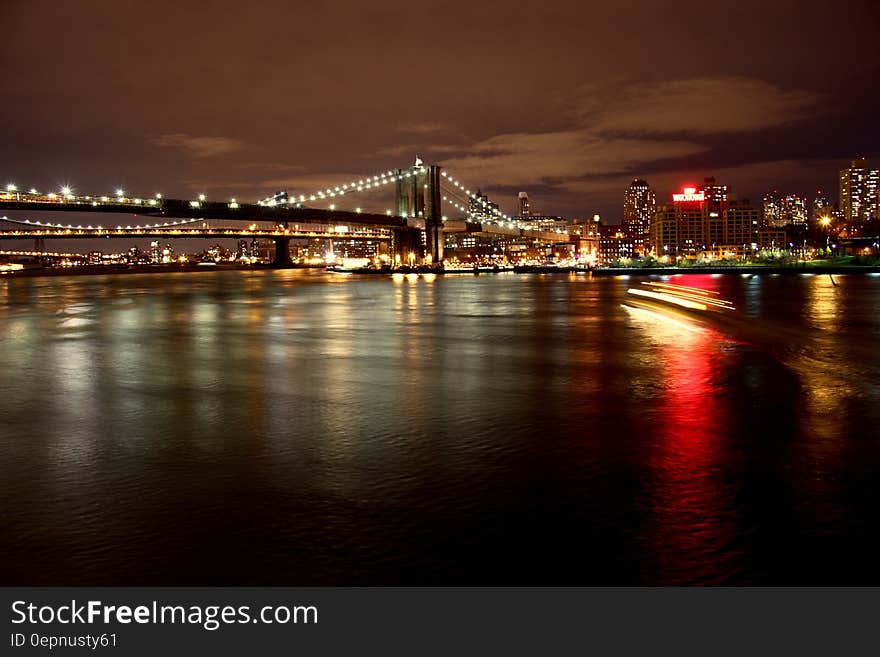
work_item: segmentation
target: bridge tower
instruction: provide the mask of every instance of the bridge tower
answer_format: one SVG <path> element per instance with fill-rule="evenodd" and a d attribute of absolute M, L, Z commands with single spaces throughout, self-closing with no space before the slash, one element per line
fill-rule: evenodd
<path fill-rule="evenodd" d="M 429 165 L 426 169 L 426 181 L 423 187 L 424 195 L 424 208 L 426 243 L 426 257 L 430 259 L 430 263 L 435 266 L 442 266 L 444 243 L 441 200 L 440 185 L 440 167 L 436 165 Z"/>
<path fill-rule="evenodd" d="M 435 266 L 441 266 L 443 261 L 443 232 L 440 181 L 440 165 L 424 165 L 418 159 L 416 165 L 409 169 L 396 169 L 396 214 L 408 219 L 423 218 L 425 227 L 425 259 Z"/>

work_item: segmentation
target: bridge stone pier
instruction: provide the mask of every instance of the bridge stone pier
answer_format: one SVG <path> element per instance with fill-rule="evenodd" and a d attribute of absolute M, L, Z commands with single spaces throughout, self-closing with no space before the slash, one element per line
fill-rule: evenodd
<path fill-rule="evenodd" d="M 273 239 L 275 246 L 275 250 L 272 265 L 274 267 L 293 267 L 293 262 L 290 253 L 290 237 L 275 237 Z"/>
<path fill-rule="evenodd" d="M 403 228 L 395 229 L 393 233 L 392 251 L 395 264 L 406 265 L 422 264 L 424 256 L 423 231 L 416 227 Z"/>

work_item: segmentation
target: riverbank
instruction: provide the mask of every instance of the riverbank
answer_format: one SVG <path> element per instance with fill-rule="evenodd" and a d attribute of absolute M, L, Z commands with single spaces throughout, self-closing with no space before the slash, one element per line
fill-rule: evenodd
<path fill-rule="evenodd" d="M 803 265 L 787 266 L 768 266 L 756 265 L 716 267 L 662 267 L 640 268 L 601 268 L 592 270 L 593 275 L 602 276 L 610 276 L 631 275 L 635 276 L 656 275 L 706 274 L 751 275 L 784 274 L 839 274 L 880 273 L 880 266 L 809 264 Z"/>
<path fill-rule="evenodd" d="M 194 272 L 229 271 L 237 271 L 248 270 L 261 271 L 273 269 L 272 265 L 261 264 L 227 263 L 212 265 L 204 265 L 196 263 L 176 264 L 146 265 L 122 265 L 118 266 L 98 265 L 85 265 L 73 267 L 36 267 L 7 272 L 0 276 L 0 280 L 7 278 L 58 276 L 102 275 L 123 274 L 148 274 Z M 305 265 L 295 265 L 292 269 L 306 269 L 323 268 L 323 266 Z"/>
<path fill-rule="evenodd" d="M 589 269 L 570 267 L 522 266 L 494 270 L 485 267 L 478 270 L 460 269 L 448 270 L 426 267 L 407 267 L 394 270 L 386 269 L 336 270 L 339 274 L 370 275 L 417 274 L 468 275 L 503 273 L 532 274 L 591 274 L 595 276 L 650 276 L 694 274 L 758 275 L 801 274 L 869 274 L 880 273 L 880 266 L 840 265 L 819 265 L 807 264 L 803 266 L 757 266 L 695 267 L 606 268 Z M 2 273 L 0 280 L 8 278 L 128 274 L 145 274 L 250 270 L 257 271 L 277 269 L 269 264 L 249 264 L 225 263 L 216 265 L 180 264 L 122 266 L 91 265 L 59 268 L 46 268 L 38 267 Z M 324 269 L 324 266 L 306 265 L 296 265 L 286 269 Z"/>

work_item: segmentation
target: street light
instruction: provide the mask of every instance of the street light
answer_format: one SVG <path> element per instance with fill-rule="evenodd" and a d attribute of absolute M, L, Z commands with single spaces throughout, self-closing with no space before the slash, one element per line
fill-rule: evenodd
<path fill-rule="evenodd" d="M 821 217 L 819 222 L 822 226 L 826 234 L 826 253 L 830 256 L 830 235 L 828 229 L 830 225 L 832 220 L 830 216 L 826 215 Z"/>

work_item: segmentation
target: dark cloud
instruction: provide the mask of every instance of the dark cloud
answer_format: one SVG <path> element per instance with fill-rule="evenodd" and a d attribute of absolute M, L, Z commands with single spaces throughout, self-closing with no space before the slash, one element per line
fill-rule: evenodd
<path fill-rule="evenodd" d="M 216 136 L 194 136 L 183 133 L 174 133 L 161 135 L 152 141 L 156 146 L 175 148 L 186 152 L 196 157 L 211 157 L 243 150 L 247 147 L 241 140 Z"/>
<path fill-rule="evenodd" d="M 74 3 L 31 0 L 0 3 L 0 53 L 7 76 L 0 111 L 2 177 L 42 188 L 69 182 L 79 189 L 103 194 L 116 187 L 184 196 L 203 190 L 216 197 L 258 198 L 281 187 L 306 192 L 369 173 L 407 165 L 416 154 L 445 165 L 469 185 L 493 192 L 509 210 L 518 189 L 528 189 L 545 210 L 577 216 L 599 211 L 613 220 L 620 217 L 622 191 L 632 176 L 647 177 L 664 198 L 680 182 L 714 174 L 753 198 L 770 186 L 790 185 L 802 194 L 818 186 L 834 189 L 836 169 L 854 155 L 880 155 L 877 30 L 879 5 L 872 0 L 742 1 L 734 3 L 537 0 L 424 3 L 384 0 L 370 2 L 292 3 L 281 0 L 204 0 L 195 4 L 168 0 L 80 0 Z"/>

